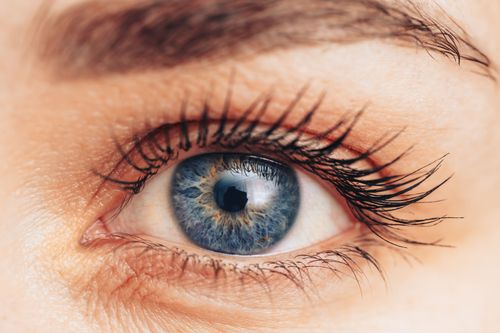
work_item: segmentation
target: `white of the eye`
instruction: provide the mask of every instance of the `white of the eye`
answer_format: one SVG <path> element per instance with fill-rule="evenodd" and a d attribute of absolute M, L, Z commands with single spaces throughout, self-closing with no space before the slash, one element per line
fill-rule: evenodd
<path fill-rule="evenodd" d="M 175 219 L 170 201 L 170 184 L 173 177 L 174 166 L 159 174 L 148 183 L 140 194 L 134 196 L 126 207 L 113 219 L 105 222 L 109 231 L 114 232 L 119 232 L 137 235 L 146 235 L 163 240 L 168 244 L 180 246 L 193 244 L 183 232 Z M 332 238 L 348 228 L 351 224 L 348 216 L 340 204 L 328 190 L 318 181 L 301 171 L 297 171 L 301 194 L 301 203 L 295 223 L 285 237 L 275 245 L 267 250 L 264 254 L 271 254 L 292 251 L 314 245 L 322 241 Z M 255 198 L 250 198 L 254 203 L 267 200 L 264 196 L 259 196 L 258 184 L 255 189 L 248 193 L 255 193 Z"/>
<path fill-rule="evenodd" d="M 174 219 L 170 202 L 170 186 L 174 168 L 172 167 L 159 174 L 148 182 L 142 191 L 138 195 L 133 196 L 131 200 L 119 214 L 118 216 L 111 216 L 108 223 L 105 222 L 109 231 L 113 233 L 117 232 L 143 236 L 149 236 L 163 240 L 173 245 L 182 245 L 190 242 Z"/>
<path fill-rule="evenodd" d="M 322 241 L 328 240 L 346 230 L 351 226 L 351 222 L 345 210 L 326 187 L 303 172 L 297 172 L 301 194 L 301 201 L 300 206 L 296 220 L 291 229 L 285 237 L 273 247 L 266 251 L 266 253 L 277 253 L 298 250 L 305 247 L 312 246 Z"/>

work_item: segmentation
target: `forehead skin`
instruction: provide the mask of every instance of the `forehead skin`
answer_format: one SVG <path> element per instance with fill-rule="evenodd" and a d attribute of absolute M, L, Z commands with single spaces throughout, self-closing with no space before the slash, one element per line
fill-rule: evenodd
<path fill-rule="evenodd" d="M 411 101 L 408 114 L 395 113 L 391 118 L 395 123 L 420 128 L 411 138 L 422 138 L 422 147 L 416 150 L 421 155 L 426 155 L 426 149 L 435 153 L 450 153 L 445 170 L 455 175 L 452 182 L 441 193 L 451 214 L 465 217 L 461 221 L 443 229 L 456 248 L 449 250 L 422 249 L 418 254 L 424 264 L 410 267 L 403 265 L 386 269 L 391 281 L 389 288 L 378 287 L 376 280 L 366 296 L 343 302 L 327 302 L 296 317 L 282 319 L 300 331 L 330 332 L 329 327 L 335 326 L 338 332 L 443 332 L 495 332 L 498 328 L 500 289 L 498 285 L 500 270 L 497 254 L 500 250 L 499 203 L 500 171 L 500 88 L 498 83 L 475 74 L 465 66 L 461 68 L 438 59 L 427 58 L 414 52 L 385 52 L 386 45 L 367 45 L 374 57 L 363 57 L 356 68 L 338 72 L 338 83 L 353 82 L 351 94 L 366 94 L 375 100 L 383 100 L 381 106 L 398 106 Z M 66 171 L 66 166 L 53 165 L 57 152 L 69 142 L 74 145 L 68 151 L 84 149 L 82 141 L 68 135 L 73 132 L 83 134 L 82 128 L 71 128 L 71 124 L 101 119 L 100 111 L 105 110 L 105 104 L 114 102 L 104 102 L 108 92 L 93 94 L 103 100 L 92 114 L 79 114 L 73 110 L 47 107 L 64 105 L 76 109 L 86 103 L 71 93 L 58 95 L 51 92 L 52 82 L 42 65 L 34 60 L 31 35 L 33 19 L 43 2 L 38 0 L 18 0 L 14 2 L 3 1 L 0 5 L 0 297 L 0 332 L 95 332 L 102 329 L 83 315 L 66 284 L 61 283 L 72 263 L 60 263 L 57 256 L 74 252 L 75 235 L 82 229 L 68 224 L 68 209 L 73 203 L 62 204 L 61 197 L 70 196 L 86 179 L 80 179 L 81 184 L 61 184 L 62 193 L 49 193 L 50 200 L 40 202 L 41 190 L 58 175 L 54 170 Z M 422 0 L 423 5 L 435 8 L 436 4 L 449 14 L 469 35 L 474 44 L 490 58 L 495 76 L 500 62 L 500 2 L 493 0 L 439 0 L 432 3 Z M 260 84 L 252 75 L 252 66 L 276 70 L 275 77 L 288 78 L 291 62 L 304 58 L 291 53 L 284 54 L 279 66 L 259 59 L 246 63 L 250 69 L 245 74 L 249 86 Z M 351 52 L 363 50 L 355 47 L 333 53 L 332 68 L 343 69 L 342 56 L 357 59 Z M 386 90 L 383 97 L 373 93 L 378 76 L 397 80 L 381 83 Z M 408 67 L 386 66 L 369 74 L 365 68 L 375 69 L 378 60 L 394 63 L 408 63 Z M 307 79 L 321 74 L 322 69 L 312 67 L 294 75 Z M 43 267 L 57 261 L 62 276 L 47 275 Z M 188 81 L 208 70 L 194 68 L 188 74 L 172 72 Z M 123 79 L 118 80 L 120 88 L 128 91 L 141 84 Z M 432 128 L 427 128 L 416 116 L 420 109 L 424 119 L 432 118 Z M 64 85 L 64 90 L 88 93 L 85 89 L 72 89 L 78 83 L 70 82 Z M 406 88 L 412 80 L 423 87 L 416 92 Z M 78 1 L 57 1 L 56 8 L 71 5 Z M 332 324 L 332 313 L 347 313 Z M 321 52 L 313 53 L 320 63 L 326 63 Z M 417 167 L 429 159 L 424 156 L 414 163 Z M 155 80 L 155 75 L 139 77 L 145 81 Z M 327 87 L 331 78 L 321 78 Z M 430 115 L 432 108 L 437 112 L 433 119 Z M 142 95 L 154 94 L 138 89 Z M 175 327 L 182 327 L 182 323 L 174 323 Z M 83 84 L 93 85 L 92 79 Z M 53 170 L 50 176 L 45 171 Z M 97 129 L 85 128 L 90 132 Z"/>

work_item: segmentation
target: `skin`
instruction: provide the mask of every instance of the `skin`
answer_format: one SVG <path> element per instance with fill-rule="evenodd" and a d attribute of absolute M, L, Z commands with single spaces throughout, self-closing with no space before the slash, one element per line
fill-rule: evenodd
<path fill-rule="evenodd" d="M 0 4 L 0 215 L 0 332 L 153 332 L 170 331 L 291 332 L 496 332 L 500 315 L 498 279 L 500 272 L 497 256 L 500 246 L 498 191 L 500 184 L 500 156 L 497 148 L 500 144 L 500 88 L 497 82 L 474 73 L 474 67 L 465 64 L 461 67 L 445 59 L 375 41 L 327 48 L 301 47 L 238 59 L 223 59 L 214 64 L 196 62 L 170 69 L 64 81 L 51 77 L 30 44 L 29 31 L 39 1 L 22 0 Z M 453 248 L 413 246 L 407 251 L 417 259 L 408 264 L 392 251 L 382 248 L 375 251 L 387 280 L 385 284 L 376 270 L 367 268 L 361 281 L 362 295 L 353 279 L 334 280 L 318 272 L 314 282 L 322 297 L 304 297 L 299 290 L 289 289 L 277 281 L 273 303 L 252 284 L 241 297 L 238 290 L 216 292 L 204 285 L 191 285 L 196 295 L 186 293 L 187 279 L 166 287 L 158 281 L 143 282 L 142 295 L 131 291 L 124 283 L 120 259 L 137 268 L 142 263 L 123 255 L 114 256 L 106 246 L 87 249 L 79 245 L 80 235 L 101 216 L 115 207 L 120 199 L 119 191 L 110 187 L 90 202 L 100 179 L 88 170 L 110 167 L 116 154 L 109 126 L 120 139 L 130 138 L 138 124 L 145 118 L 157 124 L 180 117 L 173 111 L 167 115 L 164 110 L 178 110 L 184 92 L 188 90 L 193 101 L 187 115 L 193 115 L 211 86 L 216 111 L 222 106 L 231 69 L 238 71 L 234 89 L 235 114 L 272 86 L 277 87 L 273 107 L 281 111 L 306 82 L 313 82 L 295 117 L 299 118 L 323 90 L 328 94 L 312 126 L 318 132 L 337 121 L 345 111 L 370 106 L 346 144 L 354 151 L 369 147 L 382 133 L 408 128 L 396 142 L 374 156 L 375 161 L 387 161 L 415 143 L 412 154 L 389 172 L 408 172 L 446 154 L 450 154 L 435 181 L 454 173 L 454 178 L 431 199 L 447 199 L 435 205 L 410 207 L 411 213 L 423 216 L 444 214 L 463 217 L 428 229 L 414 228 L 407 233 L 425 241 L 441 238 Z M 442 1 L 437 3 L 468 31 L 471 39 L 495 64 L 500 63 L 500 3 L 492 0 Z M 348 234 L 312 247 L 337 246 Z M 271 122 L 277 113 L 265 115 Z M 61 6 L 77 2 L 68 0 Z"/>

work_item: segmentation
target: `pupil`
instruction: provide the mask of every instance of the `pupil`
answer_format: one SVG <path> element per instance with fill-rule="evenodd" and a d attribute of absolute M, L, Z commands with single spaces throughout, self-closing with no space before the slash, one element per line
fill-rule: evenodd
<path fill-rule="evenodd" d="M 248 201 L 247 192 L 242 189 L 238 189 L 238 184 L 233 181 L 229 181 L 224 179 L 217 182 L 214 188 L 214 192 L 215 200 L 219 208 L 232 213 L 243 211 Z"/>

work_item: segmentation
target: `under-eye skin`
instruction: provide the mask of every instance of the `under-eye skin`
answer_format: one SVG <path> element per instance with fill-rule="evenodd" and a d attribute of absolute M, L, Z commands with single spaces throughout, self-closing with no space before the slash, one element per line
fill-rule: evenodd
<path fill-rule="evenodd" d="M 303 287 L 309 270 L 324 269 L 339 278 L 339 271 L 358 277 L 363 260 L 381 271 L 377 258 L 373 254 L 376 247 L 401 248 L 408 244 L 417 245 L 435 244 L 408 237 L 404 232 L 405 228 L 434 225 L 449 217 L 445 216 L 416 216 L 412 219 L 399 217 L 398 212 L 424 200 L 450 178 L 430 181 L 443 162 L 443 157 L 405 174 L 389 174 L 390 167 L 408 157 L 406 150 L 393 159 L 381 164 L 374 164 L 370 157 L 396 140 L 399 134 L 377 138 L 372 146 L 361 152 L 344 155 L 339 152 L 363 112 L 353 113 L 331 126 L 329 130 L 312 135 L 307 131 L 315 112 L 323 102 L 321 97 L 301 119 L 284 125 L 302 95 L 301 91 L 295 100 L 269 124 L 261 123 L 262 115 L 269 111 L 269 99 L 256 100 L 239 118 L 230 119 L 226 109 L 217 120 L 210 117 L 210 106 L 206 102 L 197 118 L 187 119 L 182 111 L 180 122 L 166 124 L 144 134 L 138 134 L 129 143 L 119 144 L 120 162 L 109 172 L 96 171 L 103 179 L 102 191 L 107 186 L 119 186 L 127 195 L 123 202 L 89 229 L 82 238 L 82 245 L 99 244 L 100 240 L 114 240 L 121 249 L 130 248 L 134 254 L 142 247 L 146 253 L 158 253 L 162 265 L 151 265 L 170 277 L 176 271 L 180 280 L 184 279 L 183 271 L 200 272 L 201 279 L 224 277 L 230 279 L 232 275 L 240 281 L 257 280 L 267 281 L 273 277 L 286 277 L 293 285 Z M 339 195 L 345 202 L 353 226 L 359 226 L 335 242 L 331 248 L 314 249 L 316 243 L 293 249 L 282 259 L 277 255 L 255 260 L 248 264 L 238 261 L 232 254 L 250 256 L 262 253 L 276 245 L 280 245 L 289 228 L 293 228 L 296 211 L 291 207 L 300 196 L 300 190 L 294 191 L 294 169 L 306 173 Z M 177 161 L 171 188 L 164 188 L 163 198 L 171 201 L 176 221 L 192 244 L 186 249 L 151 236 L 111 227 L 113 219 L 144 190 L 155 176 Z M 251 199 L 243 197 L 249 193 L 230 184 L 236 180 L 225 169 L 231 169 L 231 158 L 234 164 L 246 159 L 258 163 L 276 166 L 281 179 L 271 191 L 289 193 L 276 201 L 269 200 L 268 205 L 281 205 L 282 213 L 267 213 L 257 217 L 258 213 L 249 209 Z M 182 155 L 194 148 L 201 151 L 199 155 L 183 160 Z M 230 188 L 234 201 L 223 197 Z M 210 256 L 210 251 L 222 253 L 215 257 Z"/>
<path fill-rule="evenodd" d="M 255 156 L 241 154 L 213 153 L 191 157 L 179 164 L 174 172 L 170 196 L 176 218 L 186 235 L 195 243 L 207 249 L 223 253 L 246 255 L 259 253 L 273 245 L 284 237 L 294 222 L 300 203 L 299 185 L 293 169 L 279 163 Z"/>

